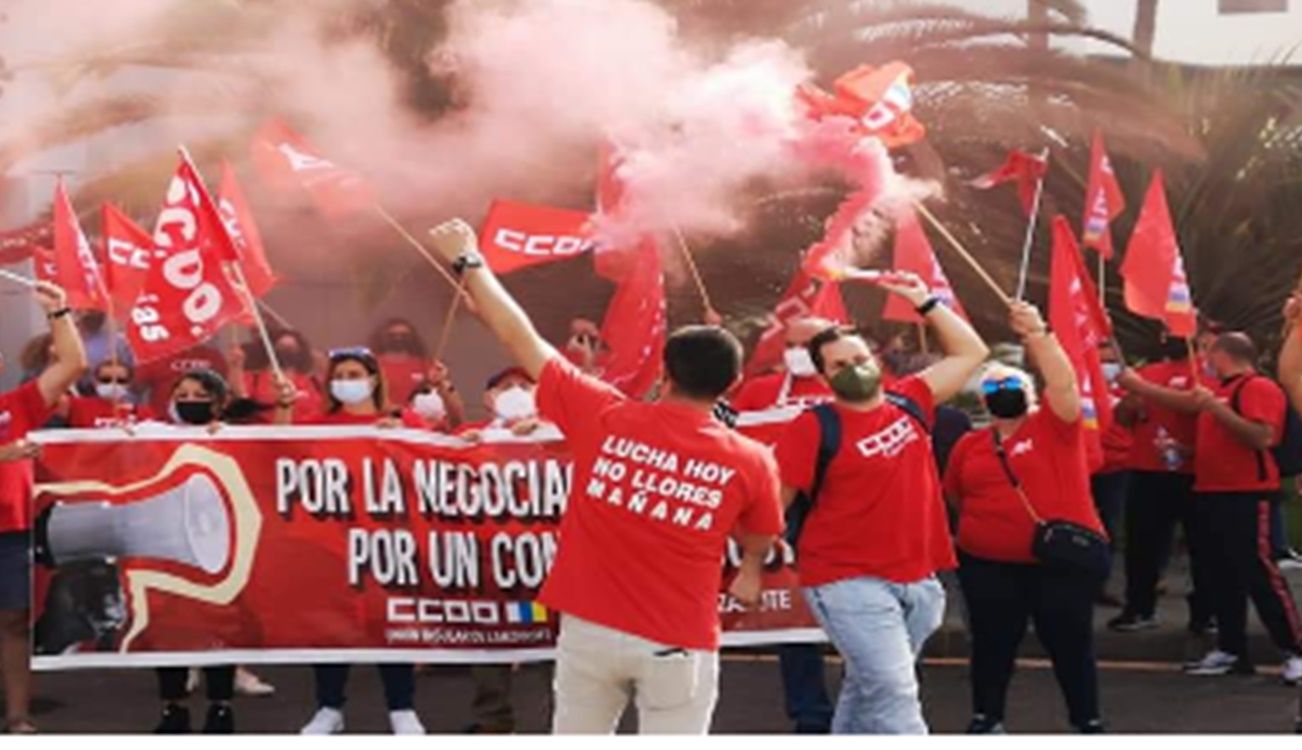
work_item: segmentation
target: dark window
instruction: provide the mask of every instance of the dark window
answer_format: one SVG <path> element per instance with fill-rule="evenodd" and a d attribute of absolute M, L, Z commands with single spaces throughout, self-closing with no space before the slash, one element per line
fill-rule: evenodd
<path fill-rule="evenodd" d="M 1218 0 L 1220 14 L 1259 13 L 1289 12 L 1289 0 Z"/>

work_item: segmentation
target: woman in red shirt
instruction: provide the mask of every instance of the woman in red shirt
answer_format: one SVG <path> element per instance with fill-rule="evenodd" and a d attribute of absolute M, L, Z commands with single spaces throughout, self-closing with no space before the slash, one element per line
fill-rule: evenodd
<path fill-rule="evenodd" d="M 105 361 L 98 364 L 94 369 L 92 378 L 96 396 L 73 396 L 69 398 L 67 419 L 69 427 L 86 429 L 114 426 L 152 419 L 153 414 L 149 407 L 135 402 L 131 393 L 134 377 L 133 368 L 122 362 Z"/>
<path fill-rule="evenodd" d="M 1044 406 L 1037 405 L 1031 377 L 1023 371 L 1001 365 L 990 366 L 980 384 L 992 425 L 964 436 L 954 448 L 945 476 L 946 494 L 958 512 L 959 577 L 968 608 L 972 638 L 972 683 L 974 711 L 969 733 L 1002 733 L 1006 696 L 1019 644 L 1030 620 L 1050 656 L 1074 726 L 1081 733 L 1101 733 L 1091 607 L 1101 582 L 1096 575 L 1039 564 L 1031 552 L 1037 518 L 1079 524 L 1102 534 L 1103 528 L 1091 499 L 1080 395 L 1073 367 L 1054 335 L 1049 333 L 1038 311 L 1026 303 L 1015 303 L 1010 325 L 1023 341 L 1029 360 L 1038 364 L 1045 383 Z"/>
<path fill-rule="evenodd" d="M 378 361 L 369 349 L 359 347 L 330 351 L 327 372 L 326 412 L 299 423 L 323 425 L 366 425 L 428 429 L 424 420 L 409 409 L 394 412 L 388 408 L 389 400 L 384 374 Z M 316 735 L 341 733 L 344 728 L 345 689 L 350 669 L 346 664 L 319 664 L 314 666 L 318 710 L 300 733 Z M 410 664 L 380 664 L 379 669 L 392 729 L 395 734 L 424 734 L 425 730 L 414 710 L 414 666 Z M 277 422 L 285 424 L 292 422 L 293 386 L 285 384 L 277 402 Z"/>

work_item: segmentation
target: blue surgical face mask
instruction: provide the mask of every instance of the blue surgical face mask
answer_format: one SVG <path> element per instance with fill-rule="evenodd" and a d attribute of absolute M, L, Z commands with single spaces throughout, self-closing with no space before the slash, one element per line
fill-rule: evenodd
<path fill-rule="evenodd" d="M 374 390 L 374 385 L 369 379 L 353 380 L 343 380 L 337 379 L 331 381 L 330 386 L 331 395 L 340 402 L 347 405 L 357 405 L 372 397 Z"/>

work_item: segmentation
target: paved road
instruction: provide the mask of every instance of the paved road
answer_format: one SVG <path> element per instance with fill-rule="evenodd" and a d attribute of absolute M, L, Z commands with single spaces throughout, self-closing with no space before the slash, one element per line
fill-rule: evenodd
<path fill-rule="evenodd" d="M 1291 731 L 1297 693 L 1280 685 L 1274 676 L 1203 678 L 1184 677 L 1167 665 L 1158 669 L 1133 664 L 1106 669 L 1102 676 L 1103 703 L 1112 730 L 1125 733 L 1275 733 Z M 126 733 L 147 731 L 156 719 L 154 680 L 150 671 L 100 670 L 41 675 L 37 719 L 47 733 Z M 742 653 L 726 660 L 721 677 L 721 699 L 714 724 L 715 733 L 779 733 L 788 730 L 782 711 L 777 668 L 771 657 Z M 276 667 L 258 670 L 279 688 L 276 697 L 237 700 L 237 718 L 240 731 L 263 733 L 294 732 L 311 711 L 311 670 L 301 667 Z M 1015 733 L 1055 733 L 1067 730 L 1063 708 L 1050 672 L 1034 661 L 1017 674 L 1010 698 L 1009 730 Z M 426 673 L 418 680 L 418 710 L 430 731 L 442 733 L 458 732 L 468 719 L 470 680 L 464 668 L 446 667 Z M 963 664 L 931 662 L 923 668 L 923 694 L 929 722 L 936 733 L 962 732 L 969 716 L 967 669 Z M 374 733 L 388 730 L 374 669 L 360 668 L 353 675 L 348 731 Z M 546 730 L 546 671 L 536 667 L 520 672 L 515 695 L 521 732 L 540 732 Z"/>

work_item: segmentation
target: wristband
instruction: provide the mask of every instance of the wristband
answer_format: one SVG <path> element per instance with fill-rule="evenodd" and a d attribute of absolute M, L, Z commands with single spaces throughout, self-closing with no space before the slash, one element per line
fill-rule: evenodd
<path fill-rule="evenodd" d="M 920 315 L 924 317 L 934 310 L 938 305 L 942 304 L 942 300 L 936 296 L 931 296 L 914 310 Z"/>
<path fill-rule="evenodd" d="M 47 314 L 47 318 L 52 321 L 68 316 L 72 311 L 71 307 L 64 307 Z"/>
<path fill-rule="evenodd" d="M 485 266 L 485 258 L 477 252 L 469 251 L 462 254 L 456 258 L 452 264 L 452 270 L 458 278 L 462 277 L 467 270 L 482 268 Z"/>

